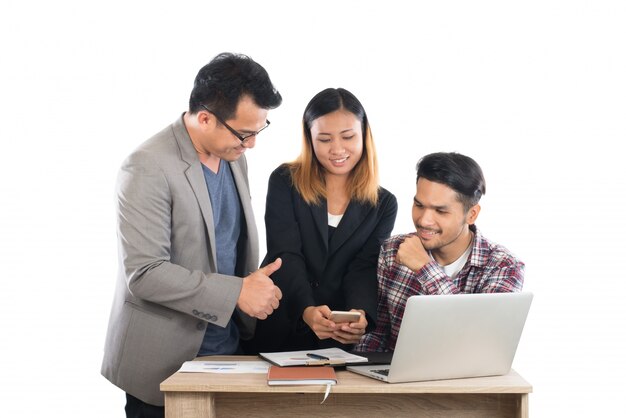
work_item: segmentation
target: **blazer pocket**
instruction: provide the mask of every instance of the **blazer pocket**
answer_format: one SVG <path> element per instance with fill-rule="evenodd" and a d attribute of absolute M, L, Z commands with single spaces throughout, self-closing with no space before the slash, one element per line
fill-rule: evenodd
<path fill-rule="evenodd" d="M 124 301 L 130 308 L 135 309 L 141 311 L 145 313 L 154 315 L 168 319 L 172 319 L 174 316 L 174 311 L 168 308 L 158 305 L 154 304 L 146 305 L 148 304 L 142 305 L 138 304 L 131 301 Z"/>
<path fill-rule="evenodd" d="M 190 334 L 188 329 L 181 327 L 176 317 L 170 318 L 164 314 L 164 309 L 153 309 L 130 302 L 126 302 L 127 311 L 129 311 L 128 324 L 121 350 L 120 362 L 118 368 L 120 375 L 118 382 L 121 388 L 134 388 L 154 385 L 154 390 L 158 391 L 158 383 L 177 370 L 184 360 L 191 360 L 197 352 L 199 345 L 196 340 L 202 337 L 201 333 L 194 331 Z"/>

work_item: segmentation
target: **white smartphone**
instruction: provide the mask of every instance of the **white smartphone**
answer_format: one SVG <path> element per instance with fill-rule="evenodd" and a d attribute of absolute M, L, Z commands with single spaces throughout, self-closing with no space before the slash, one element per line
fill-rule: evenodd
<path fill-rule="evenodd" d="M 360 312 L 348 311 L 331 311 L 330 320 L 336 323 L 355 322 L 359 321 L 361 314 Z"/>

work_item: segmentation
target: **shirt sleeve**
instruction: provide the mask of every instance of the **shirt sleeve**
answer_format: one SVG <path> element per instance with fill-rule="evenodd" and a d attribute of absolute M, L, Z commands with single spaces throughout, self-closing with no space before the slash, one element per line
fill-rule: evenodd
<path fill-rule="evenodd" d="M 421 283 L 423 294 L 428 295 L 435 295 L 456 294 L 461 293 L 461 289 L 456 285 L 450 277 L 446 275 L 441 266 L 433 260 L 422 267 L 418 272 L 418 279 Z"/>

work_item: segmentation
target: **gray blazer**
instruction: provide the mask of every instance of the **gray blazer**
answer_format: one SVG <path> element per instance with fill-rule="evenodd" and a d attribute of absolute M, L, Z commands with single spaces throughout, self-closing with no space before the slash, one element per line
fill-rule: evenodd
<path fill-rule="evenodd" d="M 233 313 L 243 339 L 252 337 L 256 320 L 235 308 L 242 284 L 242 277 L 217 274 L 215 236 L 211 204 L 201 164 L 181 117 L 171 125 L 145 142 L 125 160 L 121 168 L 117 182 L 119 271 L 105 346 L 101 373 L 114 384 L 134 396 L 150 404 L 163 405 L 164 399 L 159 389 L 159 383 L 176 371 L 182 363 L 195 357 L 201 345 L 208 322 L 224 327 Z M 251 205 L 245 155 L 230 164 L 242 207 L 245 220 L 238 246 L 237 275 L 244 276 L 258 268 L 258 236 Z"/>

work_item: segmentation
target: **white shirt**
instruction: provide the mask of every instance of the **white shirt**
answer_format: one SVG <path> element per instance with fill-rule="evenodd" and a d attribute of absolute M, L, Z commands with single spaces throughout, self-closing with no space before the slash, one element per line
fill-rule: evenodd
<path fill-rule="evenodd" d="M 343 214 L 339 215 L 333 215 L 330 213 L 328 213 L 328 225 L 336 228 L 340 222 L 343 216 Z"/>
<path fill-rule="evenodd" d="M 459 273 L 462 269 L 468 259 L 472 249 L 473 245 L 472 246 L 473 240 L 472 241 L 466 250 L 458 259 L 451 263 L 442 267 L 444 273 L 452 279 L 455 279 Z"/>

